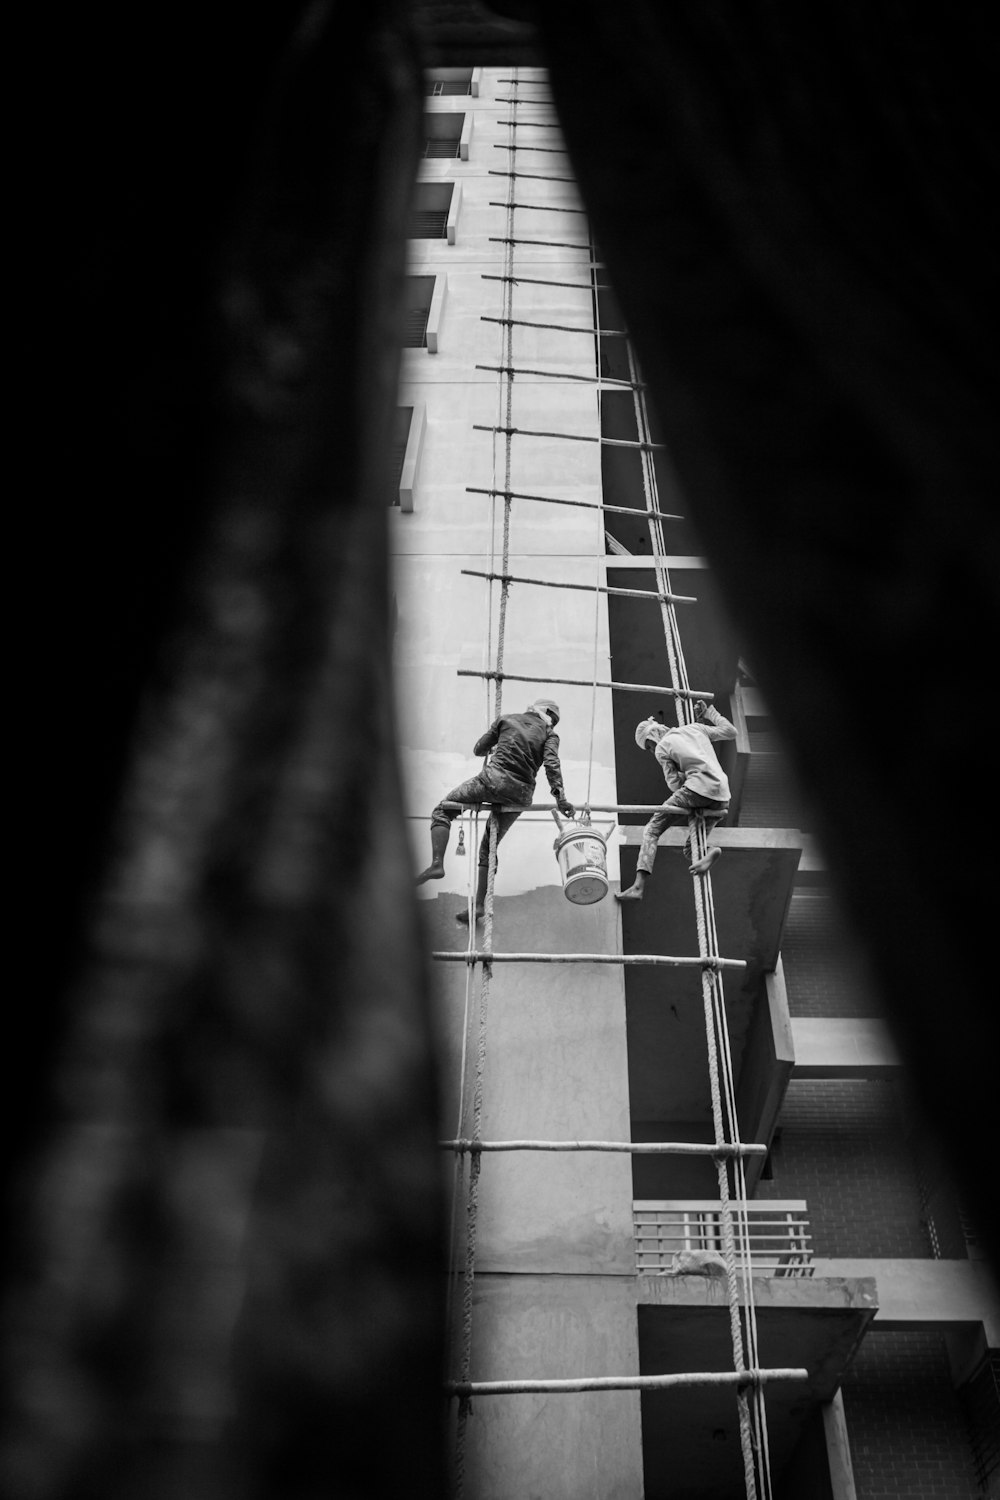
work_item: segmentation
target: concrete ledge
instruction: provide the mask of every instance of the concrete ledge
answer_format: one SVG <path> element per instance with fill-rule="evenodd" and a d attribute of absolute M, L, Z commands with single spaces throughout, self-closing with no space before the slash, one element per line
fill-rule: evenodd
<path fill-rule="evenodd" d="M 411 513 L 414 508 L 414 497 L 426 423 L 426 404 L 420 400 L 413 403 L 409 434 L 406 444 L 399 486 L 399 506 L 401 511 Z"/>
<path fill-rule="evenodd" d="M 436 355 L 439 351 L 440 332 L 447 290 L 447 276 L 443 273 L 437 273 L 434 278 L 434 286 L 428 316 L 426 332 L 426 345 L 429 353 Z"/>
<path fill-rule="evenodd" d="M 446 224 L 446 237 L 448 245 L 455 245 L 457 238 L 457 229 L 462 197 L 462 187 L 461 182 L 455 181 Z"/>
<path fill-rule="evenodd" d="M 881 1021 L 870 1019 L 803 1019 L 790 1021 L 794 1051 L 794 1078 L 800 1079 L 847 1078 L 882 1078 L 890 1075 L 902 1063 L 886 1026 Z"/>
<path fill-rule="evenodd" d="M 712 843 L 717 844 L 724 849 L 770 849 L 801 851 L 803 844 L 803 835 L 797 830 L 761 828 L 732 828 L 723 826 L 715 829 L 712 835 Z M 659 840 L 659 846 L 682 846 L 688 833 L 685 827 L 670 827 Z M 621 842 L 628 846 L 640 846 L 642 841 L 643 828 L 637 824 L 621 828 Z"/>
<path fill-rule="evenodd" d="M 787 1400 L 827 1401 L 833 1397 L 855 1352 L 878 1311 L 876 1284 L 871 1276 L 823 1276 L 811 1278 L 756 1277 L 752 1283 L 760 1338 L 761 1362 L 765 1367 L 804 1368 L 808 1373 L 804 1391 L 799 1385 L 797 1398 L 789 1391 Z M 637 1297 L 640 1332 L 643 1370 L 721 1368 L 732 1359 L 728 1328 L 729 1310 L 725 1277 L 682 1276 L 637 1277 Z"/>
<path fill-rule="evenodd" d="M 876 1278 L 871 1271 L 837 1271 L 824 1269 L 812 1277 L 755 1277 L 753 1281 L 754 1302 L 758 1310 L 767 1307 L 815 1309 L 858 1309 L 874 1317 L 879 1308 Z M 728 1306 L 728 1293 L 725 1279 L 718 1275 L 652 1275 L 637 1276 L 637 1299 L 640 1303 L 694 1307 Z M 845 1262 L 825 1261 L 813 1263 L 824 1268 L 882 1265 L 886 1262 Z M 906 1262 L 898 1264 L 925 1264 Z M 940 1265 L 945 1262 L 927 1262 Z"/>
<path fill-rule="evenodd" d="M 874 1327 L 884 1331 L 943 1330 L 949 1325 L 983 1322 L 989 1347 L 1000 1347 L 1000 1295 L 987 1262 L 979 1260 L 859 1259 L 816 1259 L 813 1264 L 816 1277 L 852 1280 L 858 1278 L 873 1280 L 877 1288 L 878 1316 Z"/>

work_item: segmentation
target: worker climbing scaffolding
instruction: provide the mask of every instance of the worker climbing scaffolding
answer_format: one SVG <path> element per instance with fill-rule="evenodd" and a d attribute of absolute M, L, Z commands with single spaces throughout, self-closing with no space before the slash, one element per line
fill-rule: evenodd
<path fill-rule="evenodd" d="M 644 830 L 634 885 L 616 895 L 619 901 L 638 901 L 643 899 L 645 885 L 652 873 L 659 839 L 669 825 L 689 823 L 694 813 L 703 816 L 707 832 L 726 816 L 729 807 L 730 789 L 728 779 L 715 753 L 712 742 L 736 739 L 736 727 L 711 705 L 698 701 L 694 708 L 696 723 L 667 727 L 650 717 L 638 723 L 635 733 L 636 745 L 653 753 L 661 767 L 671 794 L 650 819 Z M 716 845 L 688 865 L 691 874 L 704 875 L 722 853 Z M 684 846 L 685 856 L 692 859 L 690 831 Z"/>
<path fill-rule="evenodd" d="M 538 699 L 522 714 L 500 715 L 474 745 L 473 754 L 491 757 L 481 772 L 453 789 L 434 809 L 431 815 L 431 863 L 415 878 L 418 885 L 444 876 L 444 857 L 449 840 L 451 823 L 463 807 L 491 804 L 503 807 L 496 815 L 496 841 L 497 845 L 520 815 L 519 809 L 531 805 L 537 774 L 543 767 L 558 809 L 566 818 L 574 816 L 574 808 L 565 796 L 559 752 L 559 737 L 554 733 L 560 717 L 558 705 L 551 700 Z M 490 863 L 489 828 L 480 843 L 475 911 L 477 921 L 483 917 Z M 458 912 L 457 921 L 468 923 L 468 911 Z"/>

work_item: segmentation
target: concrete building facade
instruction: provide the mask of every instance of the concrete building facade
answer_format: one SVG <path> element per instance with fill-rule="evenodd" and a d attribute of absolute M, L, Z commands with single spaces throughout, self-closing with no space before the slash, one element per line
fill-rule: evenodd
<path fill-rule="evenodd" d="M 844 931 L 769 715 L 685 510 L 574 183 L 541 69 L 466 68 L 429 74 L 424 153 L 410 228 L 410 278 L 392 509 L 394 651 L 401 748 L 416 872 L 427 862 L 430 808 L 481 766 L 471 747 L 496 716 L 554 697 L 567 796 L 607 838 L 607 897 L 578 906 L 564 892 L 545 782 L 501 846 L 488 921 L 463 927 L 488 809 L 455 822 L 443 880 L 419 889 L 437 975 L 444 1088 L 442 1139 L 478 1145 L 442 1150 L 453 1191 L 450 1307 L 456 1490 L 488 1500 L 544 1495 L 549 1500 L 727 1500 L 746 1494 L 867 1500 L 901 1494 L 959 1500 L 1000 1493 L 997 1381 L 1000 1316 L 995 1290 L 908 1105 L 904 1079 L 863 967 Z M 633 742 L 638 719 L 677 723 L 701 694 L 710 697 L 738 732 L 720 753 L 734 793 L 728 817 L 712 837 L 724 852 L 705 881 L 688 874 L 683 828 L 665 833 L 645 901 L 620 908 L 612 893 L 633 880 L 645 812 L 667 794 L 659 768 Z M 550 1386 L 494 1392 L 491 1382 Z M 739 1370 L 766 1372 L 736 1386 Z"/>

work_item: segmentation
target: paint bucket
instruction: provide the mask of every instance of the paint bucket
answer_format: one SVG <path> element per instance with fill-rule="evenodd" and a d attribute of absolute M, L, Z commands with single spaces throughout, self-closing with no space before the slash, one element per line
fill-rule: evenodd
<path fill-rule="evenodd" d="M 609 888 L 606 867 L 607 842 L 604 835 L 588 823 L 567 823 L 560 824 L 561 830 L 553 845 L 560 869 L 565 897 L 572 903 L 582 905 L 593 904 L 603 899 Z"/>

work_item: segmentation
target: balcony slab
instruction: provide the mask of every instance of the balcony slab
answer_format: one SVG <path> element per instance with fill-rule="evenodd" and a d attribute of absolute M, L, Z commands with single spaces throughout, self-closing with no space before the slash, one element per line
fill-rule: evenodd
<path fill-rule="evenodd" d="M 805 1368 L 808 1378 L 798 1382 L 775 1382 L 764 1389 L 772 1470 L 779 1474 L 800 1440 L 803 1427 L 817 1408 L 832 1400 L 854 1353 L 878 1312 L 875 1278 L 832 1275 L 805 1279 L 755 1278 L 753 1284 L 761 1368 Z M 723 1496 L 736 1493 L 741 1463 L 737 1407 L 732 1391 L 702 1387 L 641 1395 L 646 1500 L 693 1492 Z M 646 1374 L 733 1369 L 733 1359 L 727 1291 L 724 1279 L 702 1276 L 643 1276 L 636 1279 L 641 1373 Z"/>

